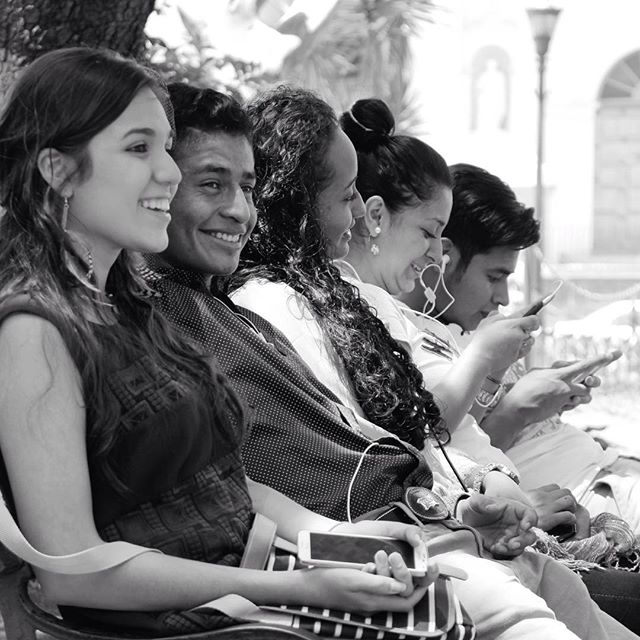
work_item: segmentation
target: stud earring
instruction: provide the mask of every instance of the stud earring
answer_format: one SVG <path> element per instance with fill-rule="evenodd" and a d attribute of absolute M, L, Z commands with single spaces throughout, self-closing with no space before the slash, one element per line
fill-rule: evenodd
<path fill-rule="evenodd" d="M 64 198 L 62 214 L 61 219 L 61 226 L 63 230 L 66 231 L 68 217 L 69 207 L 69 198 L 65 196 Z"/>
<path fill-rule="evenodd" d="M 380 249 L 379 251 L 379 247 L 375 242 L 371 242 L 370 247 L 370 252 L 375 256 L 379 255 Z M 380 226 L 376 226 L 373 231 L 370 235 L 370 238 L 374 238 L 378 236 L 381 232 L 381 230 Z"/>

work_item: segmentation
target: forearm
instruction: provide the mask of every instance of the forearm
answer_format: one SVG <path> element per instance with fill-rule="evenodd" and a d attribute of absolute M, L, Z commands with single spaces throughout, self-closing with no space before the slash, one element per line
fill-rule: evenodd
<path fill-rule="evenodd" d="M 489 367 L 488 363 L 475 357 L 471 351 L 465 351 L 438 382 L 430 387 L 430 389 L 439 402 L 443 418 L 449 430 L 454 431 L 468 412 L 473 408 L 476 396 L 480 390 L 489 372 Z"/>
<path fill-rule="evenodd" d="M 292 542 L 296 542 L 298 532 L 303 529 L 319 531 L 327 531 L 337 524 L 337 521 L 331 519 L 315 513 L 305 508 L 274 489 L 263 484 L 255 482 L 248 478 L 248 486 L 255 511 L 274 521 L 277 525 L 277 532 L 279 536 Z"/>
<path fill-rule="evenodd" d="M 230 593 L 240 594 L 258 604 L 270 602 L 283 603 L 303 603 L 299 572 L 269 572 L 217 565 L 149 552 L 137 557 L 116 568 L 97 574 L 77 576 L 66 576 L 37 572 L 47 597 L 58 604 L 121 610 L 142 610 L 157 611 L 175 609 L 188 609 Z"/>
<path fill-rule="evenodd" d="M 492 470 L 484 476 L 482 483 L 482 493 L 490 497 L 508 498 L 529 506 L 532 506 L 531 502 L 525 493 L 520 487 L 515 479 L 507 474 L 497 470 Z"/>
<path fill-rule="evenodd" d="M 509 400 L 507 393 L 494 409 L 483 417 L 481 424 L 482 429 L 490 436 L 492 444 L 505 452 L 512 446 L 521 430 L 528 424 L 526 417 L 526 413 L 520 406 L 512 404 Z"/>

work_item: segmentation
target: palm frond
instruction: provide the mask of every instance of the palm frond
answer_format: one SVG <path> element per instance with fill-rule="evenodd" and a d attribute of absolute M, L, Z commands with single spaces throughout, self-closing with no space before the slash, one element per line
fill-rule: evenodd
<path fill-rule="evenodd" d="M 286 60 L 281 74 L 284 78 L 315 90 L 337 110 L 344 110 L 357 98 L 376 96 L 385 100 L 396 117 L 398 128 L 405 130 L 413 128 L 416 122 L 416 108 L 412 106 L 413 98 L 409 91 L 411 71 L 411 58 L 410 39 L 416 35 L 424 22 L 431 20 L 434 8 L 432 0 L 338 0 L 337 4 L 317 31 L 309 36 Z"/>

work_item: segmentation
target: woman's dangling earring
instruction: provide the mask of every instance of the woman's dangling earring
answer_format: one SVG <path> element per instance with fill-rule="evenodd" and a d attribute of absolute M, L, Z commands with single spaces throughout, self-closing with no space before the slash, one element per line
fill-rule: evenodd
<path fill-rule="evenodd" d="M 379 247 L 376 242 L 371 241 L 370 248 L 370 252 L 375 256 L 379 255 L 380 249 L 379 251 Z M 370 238 L 376 238 L 381 232 L 380 226 L 376 226 L 371 234 L 370 233 Z"/>
<path fill-rule="evenodd" d="M 68 218 L 69 208 L 69 198 L 65 196 L 64 198 L 62 214 L 61 219 L 61 226 L 64 232 L 65 230 L 66 232 Z"/>
<path fill-rule="evenodd" d="M 87 252 L 86 259 L 88 270 L 87 268 L 86 278 L 88 282 L 92 282 L 94 274 L 94 263 L 91 251 L 89 249 Z"/>

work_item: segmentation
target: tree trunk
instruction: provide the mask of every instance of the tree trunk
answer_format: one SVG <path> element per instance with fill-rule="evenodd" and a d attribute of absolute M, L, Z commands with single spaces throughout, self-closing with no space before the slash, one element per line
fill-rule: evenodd
<path fill-rule="evenodd" d="M 42 54 L 58 48 L 81 45 L 111 48 L 125 55 L 141 58 L 144 52 L 145 39 L 144 32 L 146 21 L 155 4 L 155 0 L 0 0 L 0 100 L 12 84 L 20 68 Z"/>

